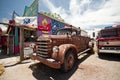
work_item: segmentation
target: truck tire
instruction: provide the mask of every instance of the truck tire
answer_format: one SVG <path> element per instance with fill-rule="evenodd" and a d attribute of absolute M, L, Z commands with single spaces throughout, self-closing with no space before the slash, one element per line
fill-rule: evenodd
<path fill-rule="evenodd" d="M 97 49 L 97 53 L 99 58 L 101 58 L 102 54 L 102 53 L 99 52 L 99 49 Z"/>
<path fill-rule="evenodd" d="M 102 58 L 103 54 L 103 53 L 98 52 L 98 57 L 101 58 Z"/>
<path fill-rule="evenodd" d="M 65 72 L 66 72 L 73 68 L 75 61 L 75 57 L 74 52 L 70 50 L 70 52 L 69 50 L 65 56 L 64 62 L 61 66 L 61 70 Z"/>
<path fill-rule="evenodd" d="M 91 54 L 95 54 L 94 48 L 91 48 L 90 53 Z"/>

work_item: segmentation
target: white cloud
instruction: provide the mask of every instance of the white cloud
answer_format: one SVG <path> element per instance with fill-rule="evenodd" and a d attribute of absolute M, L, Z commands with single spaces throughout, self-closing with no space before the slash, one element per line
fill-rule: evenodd
<path fill-rule="evenodd" d="M 7 27 L 1 24 L 0 25 L 0 26 L 2 30 L 2 31 L 6 31 L 7 29 Z"/>
<path fill-rule="evenodd" d="M 0 24 L 1 29 L 4 31 L 8 30 L 7 29 L 7 26 Z M 9 20 L 7 18 L 3 18 L 2 21 L 4 23 L 9 23 Z"/>
<path fill-rule="evenodd" d="M 48 0 L 43 0 L 43 3 L 46 4 L 47 8 L 53 13 L 57 13 L 59 10 L 60 9 L 56 7 Z"/>
<path fill-rule="evenodd" d="M 55 4 L 51 3 L 50 0 L 43 0 L 44 3 L 52 13 L 57 13 L 61 15 L 62 17 L 66 22 L 78 27 L 79 26 L 83 29 L 89 29 L 87 28 L 91 27 L 91 29 L 96 28 L 96 26 L 103 25 L 112 25 L 117 23 L 115 22 L 120 23 L 120 9 L 119 5 L 120 1 L 118 0 L 101 0 L 99 1 L 101 2 L 96 2 L 100 0 L 93 0 L 70 0 L 69 5 L 70 3 L 69 8 L 69 10 L 64 10 L 66 9 L 62 7 L 62 4 L 61 7 L 56 7 Z M 90 4 L 93 3 L 95 4 Z M 64 3 L 63 5 L 65 5 Z"/>

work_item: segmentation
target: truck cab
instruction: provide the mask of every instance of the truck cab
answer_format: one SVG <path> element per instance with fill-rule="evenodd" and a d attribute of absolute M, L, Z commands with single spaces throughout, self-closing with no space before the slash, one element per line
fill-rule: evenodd
<path fill-rule="evenodd" d="M 110 28 L 106 28 L 99 31 L 98 35 L 97 44 L 98 50 L 98 54 L 99 56 L 104 53 L 108 53 L 109 55 L 109 53 L 114 54 L 120 54 L 120 25 L 116 25 L 116 26 L 113 27 L 113 26 Z"/>

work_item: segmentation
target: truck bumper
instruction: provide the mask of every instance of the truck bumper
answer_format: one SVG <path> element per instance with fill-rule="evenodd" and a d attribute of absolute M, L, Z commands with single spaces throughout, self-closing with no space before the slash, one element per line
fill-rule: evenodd
<path fill-rule="evenodd" d="M 44 64 L 48 66 L 56 69 L 60 69 L 61 67 L 61 66 L 60 62 L 58 62 L 53 59 L 46 59 L 36 55 L 37 54 L 33 54 L 30 56 L 32 60 L 37 60 Z"/>
<path fill-rule="evenodd" d="M 99 49 L 99 53 L 111 53 L 116 54 L 120 54 L 120 50 L 107 50 Z"/>

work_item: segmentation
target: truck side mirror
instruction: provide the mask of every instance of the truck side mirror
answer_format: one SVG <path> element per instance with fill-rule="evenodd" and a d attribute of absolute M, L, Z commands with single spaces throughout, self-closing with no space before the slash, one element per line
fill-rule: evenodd
<path fill-rule="evenodd" d="M 76 34 L 76 32 L 72 32 L 72 36 L 75 36 Z"/>
<path fill-rule="evenodd" d="M 81 36 L 81 30 L 79 26 L 78 28 L 78 32 L 77 30 L 79 36 L 80 34 Z"/>

